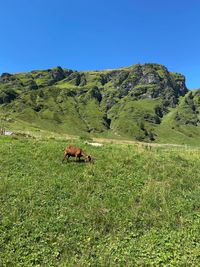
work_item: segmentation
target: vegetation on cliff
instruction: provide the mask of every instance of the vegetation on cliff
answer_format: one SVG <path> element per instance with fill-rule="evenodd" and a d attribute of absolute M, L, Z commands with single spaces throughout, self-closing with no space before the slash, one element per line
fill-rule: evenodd
<path fill-rule="evenodd" d="M 93 135 L 113 136 L 147 141 L 189 143 L 195 143 L 194 140 L 198 141 L 199 131 L 199 113 L 200 91 L 188 91 L 185 82 L 185 77 L 181 74 L 169 72 L 166 67 L 158 64 L 139 64 L 131 66 L 112 70 L 94 71 L 75 71 L 58 67 L 46 70 L 38 70 L 27 73 L 17 73 L 15 74 L 3 73 L 0 78 L 0 114 L 8 114 L 9 120 L 8 127 L 13 128 L 20 128 L 23 124 L 28 127 L 73 134 L 89 133 Z"/>

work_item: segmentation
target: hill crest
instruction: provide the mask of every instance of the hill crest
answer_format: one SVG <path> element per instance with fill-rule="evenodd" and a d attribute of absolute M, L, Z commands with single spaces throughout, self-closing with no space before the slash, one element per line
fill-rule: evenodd
<path fill-rule="evenodd" d="M 14 74 L 4 73 L 0 76 L 0 113 L 9 113 L 13 121 L 18 121 L 28 123 L 32 126 L 47 129 L 53 131 L 59 131 L 69 133 L 91 133 L 95 135 L 116 135 L 128 138 L 146 141 L 164 141 L 163 130 L 167 127 L 171 129 L 177 141 L 179 134 L 184 132 L 185 140 L 190 139 L 191 131 L 187 126 L 193 126 L 192 131 L 194 135 L 198 135 L 199 127 L 199 91 L 189 91 L 185 84 L 185 78 L 182 74 L 170 72 L 166 67 L 159 64 L 149 64 L 138 64 L 117 69 L 92 71 L 76 71 L 57 67 L 45 70 L 34 70 L 30 72 L 18 73 Z"/>

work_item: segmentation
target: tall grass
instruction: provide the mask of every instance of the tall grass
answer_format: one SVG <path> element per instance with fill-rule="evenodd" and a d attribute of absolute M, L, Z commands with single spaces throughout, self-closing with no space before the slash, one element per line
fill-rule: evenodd
<path fill-rule="evenodd" d="M 147 266 L 198 266 L 200 261 L 200 219 L 199 210 L 200 196 L 199 151 L 186 150 L 176 151 L 157 148 L 148 149 L 141 147 L 126 145 L 106 144 L 102 147 L 94 147 L 84 144 L 79 140 L 72 140 L 73 143 L 82 147 L 95 158 L 94 164 L 77 163 L 72 159 L 67 163 L 62 164 L 63 149 L 67 145 L 67 141 L 57 140 L 17 139 L 1 137 L 0 142 L 0 220 L 0 266 Z"/>

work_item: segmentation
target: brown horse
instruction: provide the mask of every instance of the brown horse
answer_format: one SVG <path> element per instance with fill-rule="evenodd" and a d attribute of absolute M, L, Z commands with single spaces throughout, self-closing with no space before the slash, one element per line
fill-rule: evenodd
<path fill-rule="evenodd" d="M 83 157 L 85 160 L 85 162 L 90 162 L 91 160 L 91 156 L 85 153 L 81 148 L 72 146 L 71 145 L 67 147 L 66 147 L 64 151 L 64 157 L 62 161 L 63 163 L 65 159 L 68 160 L 70 156 L 71 157 L 75 157 L 77 162 L 77 158 L 80 162 L 80 158 Z"/>

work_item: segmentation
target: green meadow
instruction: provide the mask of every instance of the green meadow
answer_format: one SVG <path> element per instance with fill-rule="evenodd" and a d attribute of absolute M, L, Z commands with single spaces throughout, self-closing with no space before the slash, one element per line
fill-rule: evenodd
<path fill-rule="evenodd" d="M 44 137 L 40 138 L 6 137 L 0 137 L 0 255 L 0 266 L 109 266 L 200 266 L 200 174 L 199 170 L 200 158 L 200 149 L 177 147 L 149 147 L 142 145 L 135 145 L 104 143 L 102 147 L 94 147 L 84 143 L 81 139 L 68 140 Z M 75 162 L 73 158 L 62 164 L 63 150 L 70 143 L 81 147 L 94 158 L 94 163 Z"/>

